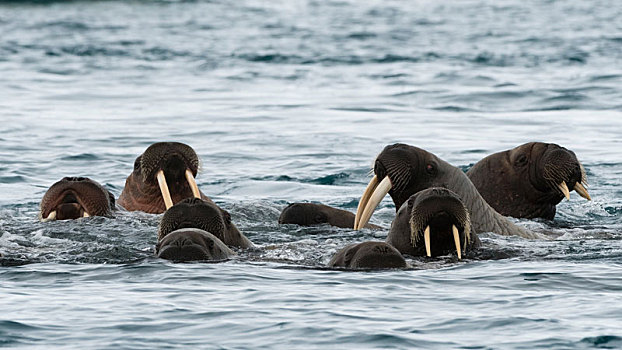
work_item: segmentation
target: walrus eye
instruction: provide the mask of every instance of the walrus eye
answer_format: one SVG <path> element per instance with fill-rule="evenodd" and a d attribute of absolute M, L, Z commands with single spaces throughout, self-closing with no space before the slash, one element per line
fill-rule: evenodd
<path fill-rule="evenodd" d="M 432 176 L 436 174 L 436 169 L 433 164 L 427 164 L 426 167 L 426 171 L 429 175 L 433 175 Z"/>
<path fill-rule="evenodd" d="M 317 214 L 314 219 L 316 223 L 323 223 L 327 222 L 327 219 L 323 214 L 319 213 L 321 214 Z"/>
<path fill-rule="evenodd" d="M 527 162 L 527 156 L 523 154 L 518 157 L 515 163 L 516 166 L 524 166 Z"/>

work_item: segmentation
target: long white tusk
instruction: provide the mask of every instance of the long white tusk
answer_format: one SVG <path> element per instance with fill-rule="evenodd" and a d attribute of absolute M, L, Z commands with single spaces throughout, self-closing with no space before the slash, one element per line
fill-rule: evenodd
<path fill-rule="evenodd" d="M 376 175 L 370 180 L 370 181 L 363 194 L 359 202 L 356 213 L 354 223 L 354 228 L 356 231 L 359 227 L 358 224 L 365 206 L 378 183 L 378 179 Z"/>
<path fill-rule="evenodd" d="M 427 256 L 430 257 L 431 257 L 430 235 L 430 227 L 428 226 L 427 225 L 424 231 L 424 242 L 426 250 Z"/>
<path fill-rule="evenodd" d="M 51 221 L 56 219 L 57 213 L 56 211 L 52 211 L 48 216 L 48 217 L 41 220 L 43 222 Z"/>
<path fill-rule="evenodd" d="M 455 244 L 457 252 L 458 258 L 460 261 L 461 259 L 461 248 L 460 241 L 459 232 L 456 226 L 454 225 L 452 225 L 452 230 Z"/>
<path fill-rule="evenodd" d="M 371 217 L 375 209 L 379 204 L 387 193 L 391 190 L 392 186 L 391 182 L 388 176 L 386 176 L 375 189 L 371 196 L 369 200 L 365 205 L 364 209 L 357 227 L 355 229 L 359 229 L 363 227 L 367 224 Z"/>
<path fill-rule="evenodd" d="M 174 205 L 173 204 L 173 203 L 169 190 L 163 170 L 159 170 L 157 174 L 157 178 L 159 185 L 165 204 L 167 210 Z"/>
<path fill-rule="evenodd" d="M 574 190 L 582 197 L 588 200 L 589 201 L 591 201 L 591 198 L 587 190 L 581 183 L 577 182 L 574 187 Z"/>
<path fill-rule="evenodd" d="M 187 169 L 185 173 L 186 178 L 191 188 L 193 194 L 195 198 L 201 198 L 201 196 L 197 185 L 194 177 L 190 169 Z"/>
<path fill-rule="evenodd" d="M 84 218 L 89 217 L 91 216 L 88 214 L 89 213 L 85 211 L 83 214 L 83 216 Z"/>
<path fill-rule="evenodd" d="M 570 199 L 570 195 L 569 190 L 566 183 L 563 180 L 562 183 L 558 185 L 559 188 L 562 192 L 568 201 Z"/>

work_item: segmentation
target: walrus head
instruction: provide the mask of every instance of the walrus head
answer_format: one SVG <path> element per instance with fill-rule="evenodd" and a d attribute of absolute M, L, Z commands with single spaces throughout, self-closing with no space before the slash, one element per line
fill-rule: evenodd
<path fill-rule="evenodd" d="M 351 244 L 345 247 L 335 254 L 328 265 L 332 267 L 342 267 L 356 269 L 376 269 L 399 268 L 403 268 L 407 266 L 406 262 L 404 258 L 397 249 L 384 242 L 371 241 L 355 244 Z"/>
<path fill-rule="evenodd" d="M 41 202 L 39 216 L 42 221 L 56 220 L 75 219 L 82 217 L 97 216 L 111 216 L 113 208 L 115 207 L 115 200 L 112 194 L 98 183 L 88 178 L 82 177 L 65 177 L 51 186 L 44 195 Z"/>
<path fill-rule="evenodd" d="M 552 219 L 556 210 L 555 206 L 564 198 L 570 199 L 570 191 L 575 190 L 581 197 L 592 200 L 586 188 L 587 179 L 585 170 L 573 152 L 556 144 L 537 142 L 530 142 L 510 150 L 493 154 L 483 159 L 472 167 L 467 174 L 487 202 L 501 214 L 510 216 L 531 218 L 540 217 Z"/>
<path fill-rule="evenodd" d="M 430 187 L 444 187 L 444 167 L 439 166 L 440 160 L 433 154 L 419 148 L 404 144 L 397 144 L 386 146 L 382 152 L 376 157 L 373 170 L 375 175 L 368 185 L 359 203 L 355 220 L 354 229 L 359 229 L 367 223 L 373 212 L 384 196 L 388 193 L 392 198 L 397 210 L 413 194 Z"/>
<path fill-rule="evenodd" d="M 196 261 L 207 260 L 214 261 L 225 260 L 231 257 L 234 253 L 231 249 L 226 246 L 222 241 L 210 233 L 196 228 L 184 228 L 169 233 L 159 241 L 156 247 L 156 255 L 160 258 L 170 260 L 183 262 L 188 261 Z"/>
<path fill-rule="evenodd" d="M 162 239 L 171 232 L 183 228 L 197 228 L 209 232 L 224 241 L 227 230 L 231 228 L 231 218 L 229 213 L 221 209 L 214 204 L 198 198 L 188 198 L 176 204 L 166 211 L 162 217 L 160 222 L 158 234 L 158 240 Z"/>
<path fill-rule="evenodd" d="M 393 222 L 387 238 L 387 243 L 394 245 L 401 253 L 417 256 L 427 255 L 428 257 L 444 255 L 455 252 L 460 260 L 466 248 L 472 246 L 474 240 L 471 235 L 471 225 L 469 211 L 456 193 L 445 188 L 429 188 L 412 195 L 400 208 Z"/>
<path fill-rule="evenodd" d="M 158 236 L 160 240 L 173 231 L 183 228 L 197 228 L 211 233 L 227 245 L 243 248 L 248 248 L 253 247 L 252 242 L 242 234 L 234 223 L 232 222 L 230 214 L 216 205 L 215 203 L 198 198 L 188 198 L 178 203 L 166 211 L 162 217 L 160 222 Z"/>
<path fill-rule="evenodd" d="M 199 190 L 194 179 L 199 169 L 199 158 L 193 149 L 186 144 L 175 142 L 159 142 L 151 145 L 135 160 L 133 172 L 128 178 L 118 203 L 129 211 L 139 210 L 151 213 L 161 213 L 183 199 L 190 197 L 202 198 L 202 194 Z"/>

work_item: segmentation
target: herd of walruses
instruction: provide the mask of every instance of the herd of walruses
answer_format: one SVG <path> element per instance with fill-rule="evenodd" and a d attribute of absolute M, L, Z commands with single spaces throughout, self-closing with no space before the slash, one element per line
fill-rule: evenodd
<path fill-rule="evenodd" d="M 387 194 L 391 196 L 397 211 L 385 242 L 372 241 L 349 245 L 338 251 L 330 261 L 328 266 L 356 269 L 398 268 L 407 266 L 404 255 L 429 257 L 454 254 L 458 257 L 482 245 L 476 234 L 486 232 L 530 238 L 543 238 L 538 234 L 516 225 L 505 217 L 554 219 L 557 204 L 573 190 L 586 199 L 591 200 L 586 188 L 587 182 L 585 170 L 573 152 L 556 144 L 531 142 L 506 151 L 493 154 L 479 161 L 465 173 L 429 152 L 406 144 L 390 144 L 376 157 L 373 170 L 374 175 L 360 199 L 356 214 L 321 204 L 307 203 L 292 203 L 283 210 L 279 219 L 279 224 L 315 225 L 324 224 L 353 229 L 381 229 L 369 222 L 374 210 Z M 92 216 L 112 216 L 115 210 L 140 211 L 151 213 L 164 213 L 160 221 L 155 252 L 158 257 L 175 261 L 223 261 L 235 254 L 231 247 L 239 249 L 252 248 L 253 244 L 233 223 L 229 214 L 201 192 L 195 181 L 200 159 L 190 146 L 176 142 L 160 142 L 151 145 L 138 157 L 118 199 L 97 182 L 85 177 L 66 177 L 51 186 L 42 198 L 40 209 L 41 221 L 73 219 Z"/>

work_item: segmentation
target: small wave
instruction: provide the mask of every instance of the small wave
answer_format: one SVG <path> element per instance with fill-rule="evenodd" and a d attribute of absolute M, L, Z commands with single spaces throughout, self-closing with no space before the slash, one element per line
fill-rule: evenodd
<path fill-rule="evenodd" d="M 602 335 L 600 336 L 584 338 L 579 342 L 595 346 L 599 348 L 613 349 L 617 349 L 622 348 L 622 337 L 618 336 L 610 335 Z"/>

